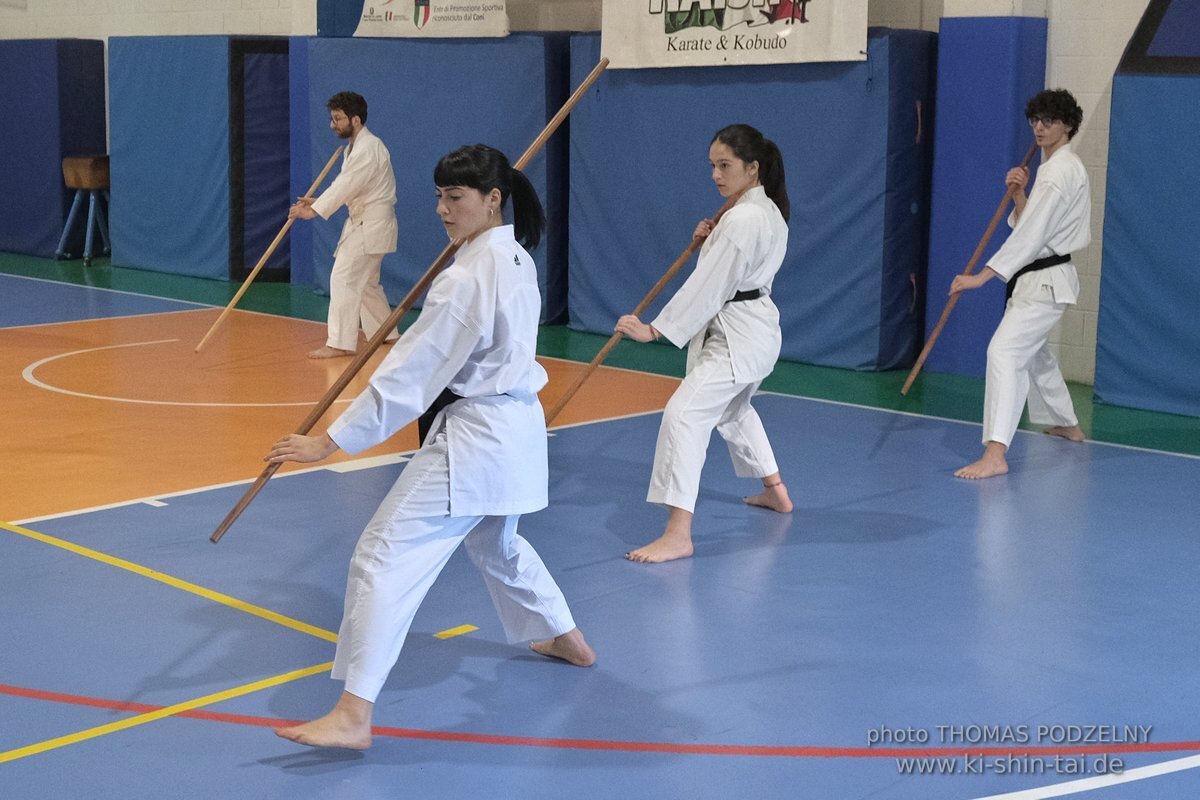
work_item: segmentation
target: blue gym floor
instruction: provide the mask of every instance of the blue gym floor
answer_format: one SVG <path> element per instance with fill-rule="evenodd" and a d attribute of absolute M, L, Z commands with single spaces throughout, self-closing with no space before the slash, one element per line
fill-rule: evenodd
<path fill-rule="evenodd" d="M 550 441 L 550 508 L 522 519 L 521 530 L 548 563 L 599 658 L 590 670 L 553 663 L 506 643 L 482 582 L 462 553 L 456 554 L 426 600 L 376 709 L 376 744 L 366 753 L 308 750 L 272 736 L 269 725 L 319 716 L 335 701 L 340 685 L 328 679 L 348 562 L 356 537 L 403 463 L 279 474 L 217 546 L 207 538 L 246 487 L 210 488 L 112 508 L 0 524 L 0 798 L 562 798 L 1045 798 L 1176 798 L 1200 793 L 1197 597 L 1194 564 L 1200 562 L 1200 458 L 1092 442 L 1080 445 L 1028 432 L 1017 434 L 1009 476 L 971 483 L 951 475 L 980 452 L 979 425 L 767 393 L 756 400 L 797 508 L 788 516 L 748 507 L 741 500 L 757 483 L 734 478 L 723 443 L 713 440 L 697 509 L 695 558 L 661 565 L 630 564 L 621 555 L 660 531 L 665 512 L 644 503 L 658 413 L 556 429 Z M 1125 733 L 1150 728 L 1136 741 L 1094 745 L 1082 737 Z M 1097 779 L 1095 763 L 1120 758 L 1124 772 Z M 1000 738 L 1026 729 L 1027 742 Z"/>

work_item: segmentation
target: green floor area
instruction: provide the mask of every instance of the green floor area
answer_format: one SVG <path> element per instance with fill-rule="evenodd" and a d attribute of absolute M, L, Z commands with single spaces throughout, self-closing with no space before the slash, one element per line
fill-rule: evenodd
<path fill-rule="evenodd" d="M 978 423 L 981 417 L 983 380 L 937 373 L 923 373 L 906 397 L 899 394 L 908 370 L 878 373 L 860 372 L 781 361 L 763 385 L 762 390 Z M 0 252 L 0 272 L 220 306 L 226 305 L 236 292 L 240 284 L 111 266 L 104 258 L 87 268 L 79 261 L 56 261 Z M 1081 426 L 1090 439 L 1200 456 L 1200 419 L 1095 403 L 1090 385 L 1069 384 Z M 329 301 L 310 289 L 282 283 L 255 283 L 238 304 L 241 309 L 323 322 Z M 640 344 L 626 340 L 619 342 L 605 361 L 606 365 L 681 377 L 684 369 L 684 352 L 662 343 Z M 574 331 L 564 326 L 546 326 L 539 331 L 539 355 L 589 362 L 607 341 L 605 336 Z M 1025 421 L 1021 427 L 1032 429 Z"/>

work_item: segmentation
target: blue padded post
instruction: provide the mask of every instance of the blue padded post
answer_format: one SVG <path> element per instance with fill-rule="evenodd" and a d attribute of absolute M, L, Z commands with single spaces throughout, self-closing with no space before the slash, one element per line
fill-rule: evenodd
<path fill-rule="evenodd" d="M 1200 192 L 1200 160 L 1196 153 L 1197 131 L 1200 127 L 1200 78 L 1200 74 L 1118 75 L 1114 78 L 1105 212 L 1095 385 L 1096 398 L 1101 402 L 1200 417 L 1200 321 L 1196 300 L 1200 295 Z"/>
<path fill-rule="evenodd" d="M 948 298 L 947 291 L 954 275 L 963 272 L 1006 190 L 1003 180 L 1009 168 L 1018 164 L 1034 140 L 1022 113 L 1027 99 L 1044 88 L 1047 19 L 1021 17 L 942 18 L 939 36 L 935 142 L 927 294 L 926 336 L 933 327 Z M 1004 311 L 1004 285 L 994 281 L 961 299 L 925 363 L 926 370 L 982 377 L 986 368 L 986 347 Z M 978 264 L 980 270 L 1005 240 L 1009 230 L 1002 220 Z"/>

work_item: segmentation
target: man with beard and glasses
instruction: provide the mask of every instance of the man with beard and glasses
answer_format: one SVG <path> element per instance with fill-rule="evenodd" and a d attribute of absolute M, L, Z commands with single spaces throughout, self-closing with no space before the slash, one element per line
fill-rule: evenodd
<path fill-rule="evenodd" d="M 339 175 L 318 198 L 299 198 L 288 214 L 293 219 L 328 218 L 344 204 L 349 212 L 334 253 L 335 259 L 330 278 L 330 299 L 326 345 L 308 353 L 308 358 L 319 359 L 352 356 L 357 350 L 360 326 L 367 339 L 373 336 L 392 311 L 380 282 L 380 271 L 383 255 L 396 251 L 397 236 L 395 179 L 388 149 L 383 142 L 366 128 L 367 103 L 361 95 L 349 91 L 336 93 L 327 102 L 331 129 L 347 143 Z M 393 331 L 386 341 L 394 341 L 398 335 Z"/>

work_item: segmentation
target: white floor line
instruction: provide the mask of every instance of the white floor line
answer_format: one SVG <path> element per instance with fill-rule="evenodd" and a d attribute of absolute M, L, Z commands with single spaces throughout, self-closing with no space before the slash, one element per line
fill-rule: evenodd
<path fill-rule="evenodd" d="M 1172 773 L 1200 767 L 1200 755 L 1196 755 L 1136 768 L 1117 774 L 1092 777 L 1049 786 L 981 797 L 975 800 L 1039 800 L 1057 797 L 1104 788 Z"/>
<path fill-rule="evenodd" d="M 37 368 L 51 362 L 73 356 L 106 350 L 179 342 L 178 338 L 113 345 L 83 349 L 61 353 L 41 359 L 26 367 L 21 374 L 28 383 L 45 390 L 70 396 L 104 401 L 146 405 L 209 408 L 283 407 L 316 406 L 319 400 L 287 402 L 234 403 L 228 402 L 192 402 L 136 399 L 77 392 L 48 384 L 36 378 L 34 374 Z M 352 399 L 336 399 L 334 403 L 350 403 Z"/>
<path fill-rule="evenodd" d="M 0 279 L 7 278 L 19 279 L 79 288 L 141 297 L 159 300 L 165 300 L 190 305 L 202 306 L 208 308 L 217 308 L 221 307 L 195 301 L 179 300 L 174 298 L 116 289 L 47 278 L 41 278 L 5 273 L 0 273 Z"/>
<path fill-rule="evenodd" d="M 806 400 L 814 402 L 898 415 L 946 422 L 982 428 L 981 423 L 927 414 L 890 409 L 842 401 L 838 401 L 773 391 L 760 391 L 755 394 Z M 1189 459 L 1200 459 L 1200 455 L 1196 455 L 1097 440 L 1088 438 L 1083 444 L 1095 445 Z M 1015 432 L 1020 435 L 1045 436 L 1043 433 L 1021 429 Z"/>

